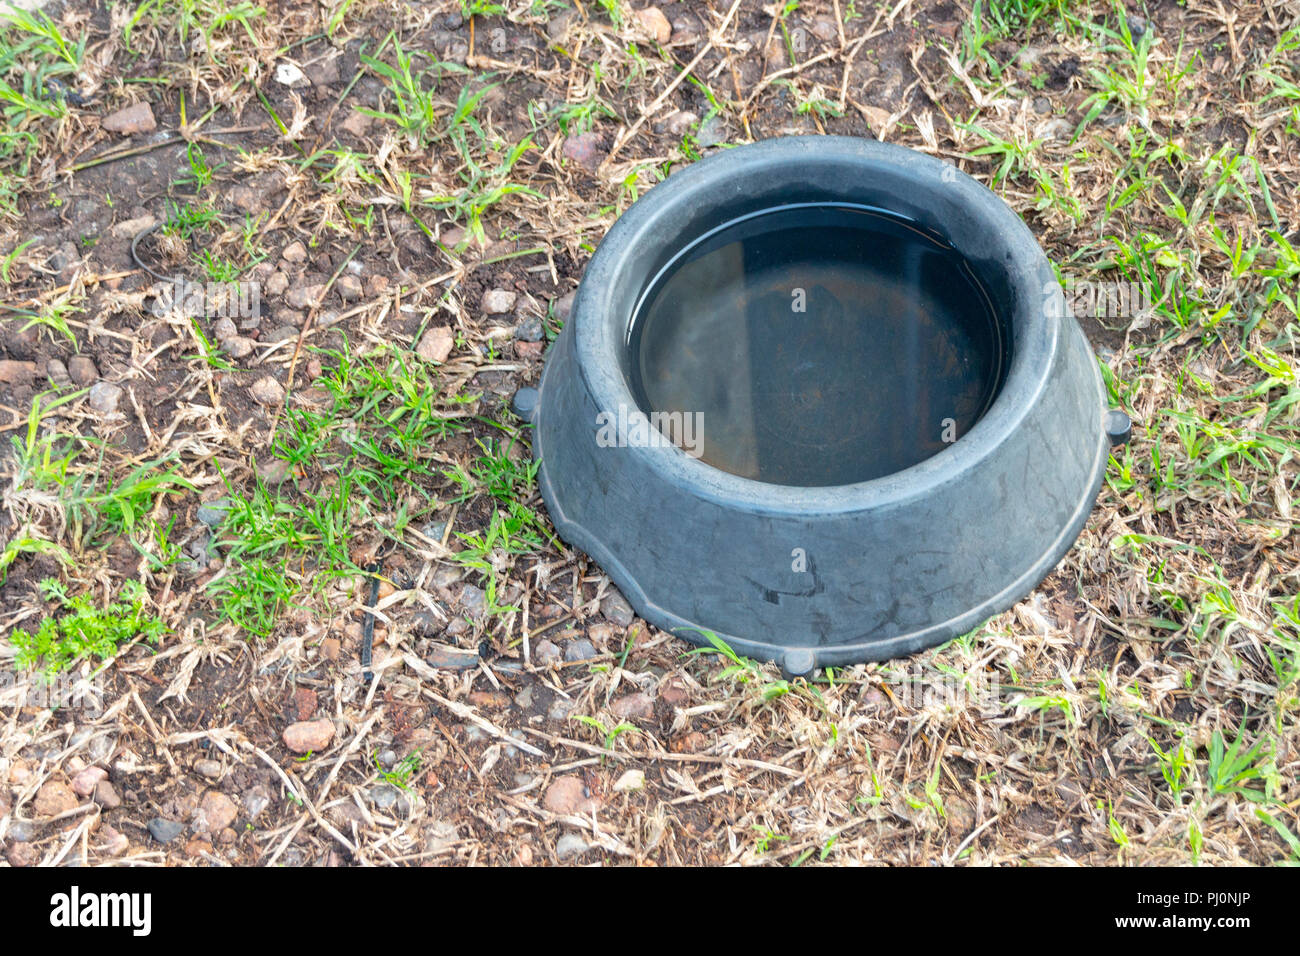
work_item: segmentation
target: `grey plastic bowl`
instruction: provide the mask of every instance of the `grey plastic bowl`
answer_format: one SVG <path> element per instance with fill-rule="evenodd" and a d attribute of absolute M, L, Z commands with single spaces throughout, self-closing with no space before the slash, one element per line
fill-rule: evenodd
<path fill-rule="evenodd" d="M 645 620 L 698 644 L 710 630 L 744 655 L 779 661 L 788 673 L 903 656 L 967 632 L 1028 594 L 1070 549 L 1093 507 L 1107 462 L 1106 399 L 1095 357 L 1067 309 L 1052 269 L 1030 231 L 998 197 L 954 167 L 918 152 L 872 141 L 835 137 L 792 137 L 723 151 L 672 175 L 630 208 L 609 232 L 586 268 L 570 318 L 550 353 L 530 416 L 542 495 L 559 535 L 598 563 Z M 637 406 L 630 380 L 630 323 L 647 284 L 691 241 L 735 218 L 798 203 L 844 203 L 887 209 L 948 240 L 984 285 L 1009 343 L 1009 360 L 998 393 L 974 427 L 938 454 L 895 473 L 848 485 L 797 487 L 763 482 L 722 471 L 665 442 L 606 447 L 597 440 L 602 414 Z M 805 568 L 793 567 L 796 552 L 806 554 Z"/>

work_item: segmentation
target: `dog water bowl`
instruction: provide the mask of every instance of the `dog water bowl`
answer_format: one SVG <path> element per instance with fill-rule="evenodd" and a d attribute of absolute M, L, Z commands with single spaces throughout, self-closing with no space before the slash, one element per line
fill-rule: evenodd
<path fill-rule="evenodd" d="M 849 138 L 797 136 L 724 151 L 671 175 L 619 218 L 590 261 L 566 326 L 554 345 L 530 408 L 542 495 L 560 536 L 595 559 L 647 621 L 699 644 L 711 631 L 744 655 L 780 661 L 790 673 L 903 655 L 965 633 L 1026 595 L 1067 552 L 1091 511 L 1108 457 L 1105 396 L 1096 361 L 1064 301 L 1052 269 L 1028 229 L 995 195 L 948 164 L 900 147 Z"/>

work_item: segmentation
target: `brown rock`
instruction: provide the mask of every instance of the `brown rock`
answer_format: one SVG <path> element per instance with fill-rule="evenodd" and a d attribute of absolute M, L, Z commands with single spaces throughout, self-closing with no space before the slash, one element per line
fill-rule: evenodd
<path fill-rule="evenodd" d="M 474 691 L 469 696 L 469 700 L 474 706 L 489 709 L 502 709 L 510 704 L 510 698 L 502 693 L 494 691 Z"/>
<path fill-rule="evenodd" d="M 289 290 L 284 298 L 291 309 L 307 309 L 316 306 L 324 294 L 325 290 L 325 283 L 302 286 L 297 286 Z"/>
<path fill-rule="evenodd" d="M 355 109 L 353 109 L 346 119 L 341 123 L 341 128 L 355 137 L 360 138 L 364 135 L 371 122 L 371 117 Z"/>
<path fill-rule="evenodd" d="M 14 843 L 7 849 L 6 858 L 10 865 L 16 868 L 25 868 L 35 865 L 40 858 L 39 851 L 31 843 Z"/>
<path fill-rule="evenodd" d="M 35 378 L 38 373 L 38 366 L 33 362 L 9 360 L 0 360 L 0 383 L 11 384 L 20 384 L 28 382 Z"/>
<path fill-rule="evenodd" d="M 53 817 L 77 808 L 80 804 L 74 791 L 65 784 L 57 781 L 49 781 L 41 787 L 36 796 L 34 806 L 37 814 L 42 817 Z"/>
<path fill-rule="evenodd" d="M 892 114 L 886 109 L 869 105 L 861 107 L 861 111 L 873 133 L 880 133 L 888 126 Z"/>
<path fill-rule="evenodd" d="M 578 814 L 587 814 L 600 808 L 600 800 L 593 795 L 589 795 L 581 779 L 572 775 L 556 778 L 548 788 L 543 798 L 543 807 L 554 813 L 567 815 Z"/>
<path fill-rule="evenodd" d="M 672 27 L 666 16 L 656 7 L 648 7 L 635 12 L 636 20 L 644 31 L 651 36 L 660 44 L 665 44 L 669 42 L 672 32 Z"/>
<path fill-rule="evenodd" d="M 594 170 L 598 168 L 605 154 L 605 150 L 600 135 L 594 132 L 587 132 L 570 136 L 565 140 L 562 150 L 564 157 L 589 170 Z"/>
<path fill-rule="evenodd" d="M 127 837 L 110 825 L 103 825 L 97 834 L 100 842 L 95 848 L 100 852 L 111 857 L 121 856 L 129 849 L 129 842 Z"/>
<path fill-rule="evenodd" d="M 338 82 L 340 78 L 339 55 L 328 55 L 324 58 L 304 65 L 304 72 L 314 86 L 327 86 Z"/>
<path fill-rule="evenodd" d="M 666 704 L 676 707 L 684 706 L 689 699 L 689 689 L 685 684 L 679 681 L 670 681 L 661 691 L 659 696 Z"/>
<path fill-rule="evenodd" d="M 72 381 L 66 365 L 59 359 L 53 358 L 48 361 L 46 368 L 47 375 L 53 384 L 58 388 L 67 388 L 72 386 Z"/>
<path fill-rule="evenodd" d="M 257 469 L 258 477 L 267 484 L 276 485 L 283 483 L 290 476 L 290 464 L 282 459 L 273 459 L 259 465 Z"/>
<path fill-rule="evenodd" d="M 288 262 L 295 264 L 300 264 L 306 260 L 306 249 L 302 242 L 295 240 L 286 247 L 282 253 L 283 258 Z"/>
<path fill-rule="evenodd" d="M 337 280 L 336 287 L 342 299 L 346 302 L 354 302 L 361 298 L 363 291 L 362 281 L 357 277 L 352 275 L 343 275 Z"/>
<path fill-rule="evenodd" d="M 670 750 L 675 753 L 684 754 L 698 754 L 707 748 L 708 742 L 704 734 L 698 731 L 691 731 L 671 741 Z"/>
<path fill-rule="evenodd" d="M 153 215 L 145 214 L 145 215 L 116 223 L 109 229 L 112 236 L 120 238 L 134 239 L 140 233 L 156 224 L 157 220 Z"/>
<path fill-rule="evenodd" d="M 103 810 L 113 810 L 120 806 L 122 801 L 112 784 L 105 779 L 97 785 L 94 792 L 93 799 Z"/>
<path fill-rule="evenodd" d="M 492 289 L 484 292 L 480 303 L 483 313 L 490 315 L 503 315 L 508 313 L 514 308 L 518 298 L 518 293 L 505 289 Z"/>
<path fill-rule="evenodd" d="M 221 346 L 232 358 L 241 359 L 251 354 L 255 347 L 255 342 L 248 337 L 237 335 L 221 340 Z"/>
<path fill-rule="evenodd" d="M 115 112 L 104 118 L 101 125 L 106 130 L 128 136 L 155 130 L 157 126 L 155 118 L 150 105 L 145 102 L 138 102 Z"/>
<path fill-rule="evenodd" d="M 210 834 L 215 834 L 228 827 L 234 822 L 238 814 L 238 809 L 236 805 L 228 796 L 218 791 L 209 791 L 203 798 L 199 808 L 199 821 L 201 829 Z"/>
<path fill-rule="evenodd" d="M 540 357 L 544 350 L 545 342 L 535 342 L 517 341 L 514 345 L 516 355 L 521 358 L 535 358 Z"/>
<path fill-rule="evenodd" d="M 90 797 L 95 791 L 98 784 L 107 777 L 107 771 L 97 766 L 91 766 L 77 773 L 72 782 L 72 791 L 81 797 Z"/>
<path fill-rule="evenodd" d="M 635 692 L 616 699 L 610 705 L 611 712 L 620 719 L 644 719 L 652 716 L 654 709 L 654 700 L 642 692 Z"/>
<path fill-rule="evenodd" d="M 824 42 L 829 42 L 837 38 L 838 34 L 838 28 L 834 20 L 823 17 L 815 19 L 811 24 L 809 29 L 816 37 Z"/>
<path fill-rule="evenodd" d="M 466 244 L 468 237 L 467 229 L 458 225 L 451 225 L 441 229 L 439 233 L 439 243 L 448 250 L 456 250 Z M 484 243 L 480 239 L 480 245 Z"/>
<path fill-rule="evenodd" d="M 334 738 L 335 730 L 333 722 L 327 718 L 311 721 L 300 721 L 289 726 L 283 733 L 283 740 L 287 747 L 296 753 L 302 754 L 321 751 L 328 747 Z"/>
<path fill-rule="evenodd" d="M 427 362 L 444 362 L 450 354 L 454 345 L 454 337 L 450 329 L 445 326 L 436 326 L 427 330 L 421 338 L 416 350 L 421 359 Z"/>
<path fill-rule="evenodd" d="M 260 211 L 262 207 L 261 194 L 250 186 L 241 185 L 234 188 L 231 192 L 231 200 L 236 207 L 244 212 L 253 213 Z"/>
<path fill-rule="evenodd" d="M 335 638 L 325 638 L 321 644 L 321 654 L 326 660 L 333 661 L 337 661 L 340 659 L 341 647 L 340 641 Z"/>
<path fill-rule="evenodd" d="M 675 137 L 684 136 L 700 119 L 698 115 L 689 111 L 677 111 L 668 117 L 664 124 L 665 131 Z"/>
<path fill-rule="evenodd" d="M 118 406 L 124 392 L 121 386 L 108 382 L 98 381 L 89 389 L 88 400 L 92 409 L 102 415 L 111 416 L 118 413 Z"/>
<path fill-rule="evenodd" d="M 553 309 L 554 315 L 561 323 L 566 322 L 570 317 L 574 303 L 576 299 L 576 292 L 569 292 L 555 301 Z"/>
<path fill-rule="evenodd" d="M 294 693 L 294 704 L 298 721 L 309 721 L 315 713 L 318 705 L 318 697 L 315 691 L 306 687 L 297 687 Z"/>
<path fill-rule="evenodd" d="M 99 374 L 94 362 L 89 357 L 78 355 L 70 359 L 67 367 L 71 378 L 78 386 L 87 387 L 94 383 L 98 378 Z"/>
<path fill-rule="evenodd" d="M 276 405 L 284 401 L 285 393 L 283 386 L 274 378 L 268 375 L 256 381 L 250 388 L 250 394 L 259 403 L 265 405 Z"/>
<path fill-rule="evenodd" d="M 476 650 L 464 649 L 455 646 L 439 643 L 433 643 L 428 646 L 423 655 L 426 662 L 432 667 L 459 670 L 463 670 L 478 666 L 479 656 Z"/>

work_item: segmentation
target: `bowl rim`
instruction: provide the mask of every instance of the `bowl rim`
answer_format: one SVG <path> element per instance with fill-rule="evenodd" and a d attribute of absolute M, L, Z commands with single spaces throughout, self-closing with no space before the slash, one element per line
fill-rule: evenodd
<path fill-rule="evenodd" d="M 650 247 L 668 250 L 670 255 L 697 240 L 702 232 L 671 243 L 658 227 L 672 208 L 700 202 L 705 195 L 743 189 L 744 177 L 776 163 L 854 163 L 864 174 L 885 169 L 960 204 L 1001 235 L 1007 250 L 1003 269 L 1035 285 L 1017 298 L 1011 313 L 1003 316 L 1012 342 L 1012 356 L 997 397 L 969 432 L 938 453 L 897 472 L 843 485 L 795 486 L 765 482 L 721 470 L 669 443 L 630 444 L 617 449 L 633 457 L 636 468 L 652 469 L 662 478 L 696 495 L 756 513 L 799 515 L 846 513 L 898 505 L 955 480 L 1000 447 L 1022 423 L 1048 384 L 1059 347 L 1065 301 L 1044 252 L 1025 224 L 998 196 L 951 164 L 909 148 L 855 137 L 806 135 L 770 139 L 721 151 L 676 172 L 632 205 L 606 234 L 587 266 L 571 314 L 578 371 L 597 409 L 617 413 L 618 408 L 640 409 L 622 369 L 631 315 L 621 315 L 613 303 L 621 273 Z"/>

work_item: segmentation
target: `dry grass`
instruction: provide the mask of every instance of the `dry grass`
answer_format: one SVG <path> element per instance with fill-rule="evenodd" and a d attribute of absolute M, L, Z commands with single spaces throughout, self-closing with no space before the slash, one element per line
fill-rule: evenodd
<path fill-rule="evenodd" d="M 0 663 L 13 678 L 0 686 L 0 843 L 13 864 L 78 860 L 137 864 L 476 863 L 683 863 L 1266 864 L 1299 860 L 1300 587 L 1293 524 L 1297 470 L 1298 15 L 1295 2 L 1151 4 L 1135 37 L 1105 3 L 999 0 L 976 21 L 962 3 L 677 3 L 664 45 L 628 4 L 505 2 L 503 11 L 462 21 L 458 2 L 392 6 L 357 0 L 341 4 L 161 4 L 129 29 L 121 11 L 75 3 L 51 14 L 72 60 L 48 37 L 4 65 L 6 83 L 37 79 L 4 125 L 0 250 L 7 259 L 0 407 L 5 482 L 0 524 Z M 1137 279 L 1157 303 L 1151 314 L 1083 322 L 1136 429 L 1076 547 L 1030 599 L 972 634 L 912 660 L 850 668 L 810 686 L 704 654 L 637 621 L 623 629 L 601 615 L 608 579 L 552 537 L 527 468 L 527 434 L 503 407 L 515 387 L 537 381 L 542 357 L 513 327 L 537 318 L 551 334 L 591 250 L 618 214 L 669 170 L 718 145 L 799 132 L 870 135 L 945 157 L 992 186 L 1031 226 L 1066 279 Z M 156 648 L 138 637 L 69 672 L 100 692 L 99 706 L 39 699 L 31 670 L 12 672 L 16 635 L 55 613 L 36 585 L 50 576 L 101 608 L 132 578 L 168 630 Z M 160 276 L 286 278 L 244 355 L 217 349 L 215 322 L 152 306 L 158 281 Z M 48 376 L 48 362 L 80 353 L 123 390 L 113 415 Z M 372 685 L 360 679 L 361 610 L 372 561 L 383 563 Z M 336 728 L 325 750 L 299 758 L 280 739 L 301 708 Z M 139 99 L 151 103 L 159 128 L 124 142 L 99 119 Z M 88 766 L 104 766 L 122 806 L 56 792 Z M 399 47 L 424 79 L 399 99 L 361 49 L 401 72 Z M 209 829 L 199 805 L 210 790 L 229 796 L 238 816 Z M 539 647 L 590 640 L 594 659 L 541 663 Z M 484 314 L 480 296 L 497 287 L 518 293 L 513 319 Z M 445 362 L 413 354 L 429 328 L 452 338 Z M 198 827 L 167 844 L 146 832 L 152 818 L 193 823 Z M 448 645 L 484 652 L 472 669 L 444 668 Z M 225 498 L 209 551 L 198 507 Z M 142 215 L 171 223 L 130 251 Z M 597 134 L 590 166 L 570 155 L 585 131 Z M 285 404 L 253 395 L 268 376 L 290 395 Z M 274 77 L 288 63 L 311 78 L 289 88 Z M 578 787 L 566 803 L 551 785 L 571 776 Z M 281 259 L 296 240 L 306 261 Z"/>

